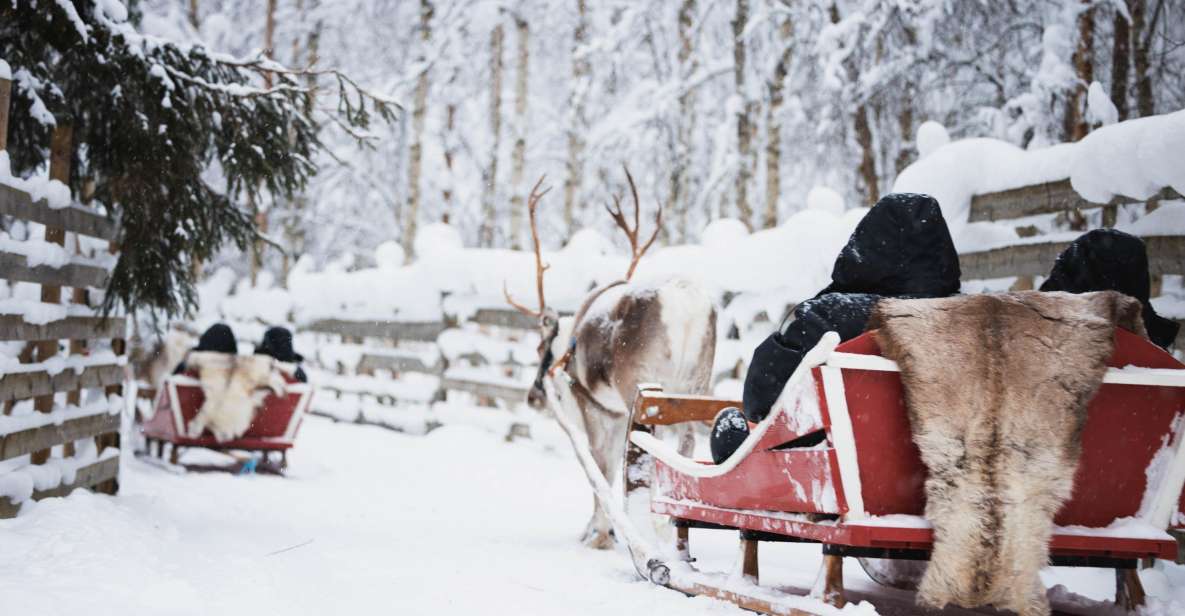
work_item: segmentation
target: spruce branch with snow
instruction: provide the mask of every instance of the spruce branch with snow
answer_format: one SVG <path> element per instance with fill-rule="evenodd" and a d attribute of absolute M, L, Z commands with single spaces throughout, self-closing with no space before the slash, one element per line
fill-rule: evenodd
<path fill-rule="evenodd" d="M 25 0 L 0 5 L 0 45 L 15 81 L 8 146 L 14 173 L 27 174 L 48 163 L 50 137 L 57 126 L 73 127 L 71 188 L 76 196 L 97 201 L 121 222 L 119 259 L 110 280 L 103 307 L 153 308 L 175 315 L 195 306 L 194 267 L 228 243 L 244 248 L 259 235 L 245 203 L 289 198 L 303 189 L 316 172 L 315 155 L 325 148 L 318 127 L 326 115 L 364 145 L 373 121 L 392 122 L 399 105 L 394 100 L 367 90 L 343 72 L 312 66 L 295 70 L 263 57 L 243 60 L 141 34 L 130 20 L 126 6 L 117 0 Z M 337 108 L 318 109 L 313 104 L 319 76 L 337 93 Z"/>

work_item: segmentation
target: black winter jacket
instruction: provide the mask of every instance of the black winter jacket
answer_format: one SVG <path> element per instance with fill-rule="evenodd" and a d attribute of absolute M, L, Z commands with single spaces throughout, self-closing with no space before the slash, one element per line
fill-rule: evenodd
<path fill-rule="evenodd" d="M 1150 282 L 1147 253 L 1143 240 L 1129 234 L 1112 229 L 1096 229 L 1081 235 L 1059 255 L 1047 279 L 1040 287 L 1040 291 L 1060 291 L 1079 293 L 1108 290 L 1115 290 L 1139 300 L 1143 306 L 1143 320 L 1150 339 L 1163 348 L 1170 346 L 1177 336 L 1179 325 L 1175 322 L 1157 315 L 1150 304 Z"/>
<path fill-rule="evenodd" d="M 844 341 L 863 333 L 873 306 L 882 297 L 943 297 L 956 294 L 960 287 L 960 272 L 957 254 L 937 201 L 928 195 L 899 193 L 884 196 L 863 218 L 835 262 L 830 285 L 813 298 L 798 305 L 779 330 L 757 347 L 750 363 L 743 390 L 744 414 L 749 421 L 758 422 L 765 418 L 790 377 L 806 353 L 829 331 L 836 331 Z"/>

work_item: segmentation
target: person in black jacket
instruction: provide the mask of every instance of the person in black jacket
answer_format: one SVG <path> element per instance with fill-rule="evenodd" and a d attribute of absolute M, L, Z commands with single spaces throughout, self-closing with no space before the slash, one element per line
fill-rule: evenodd
<path fill-rule="evenodd" d="M 1180 325 L 1155 313 L 1150 303 L 1150 280 L 1146 250 L 1143 240 L 1115 229 L 1097 229 L 1085 233 L 1069 245 L 1058 257 L 1047 279 L 1040 287 L 1040 291 L 1060 291 L 1079 293 L 1108 290 L 1115 290 L 1139 300 L 1143 306 L 1143 319 L 1150 341 L 1166 349 L 1174 342 Z"/>
<path fill-rule="evenodd" d="M 792 317 L 755 350 L 744 385 L 744 411 L 729 407 L 718 414 L 710 442 L 713 459 L 719 465 L 748 437 L 748 423 L 764 419 L 802 358 L 827 331 L 836 331 L 844 341 L 862 334 L 873 307 L 881 297 L 921 298 L 950 296 L 958 293 L 960 272 L 956 253 L 936 200 L 925 195 L 895 194 L 884 197 L 864 218 L 835 262 L 831 285 L 795 309 Z M 1165 349 L 1174 343 L 1180 325 L 1155 313 L 1149 301 L 1150 281 L 1145 244 L 1139 238 L 1113 229 L 1096 229 L 1081 235 L 1060 254 L 1040 290 L 1079 293 L 1114 290 L 1138 299 L 1143 304 L 1143 318 L 1150 340 Z"/>
<path fill-rule="evenodd" d="M 293 346 L 293 333 L 285 327 L 274 326 L 266 330 L 260 343 L 256 347 L 254 353 L 270 356 L 282 362 L 297 364 L 293 377 L 300 382 L 307 382 L 307 376 L 299 365 L 303 360 L 303 356 L 295 352 Z"/>
<path fill-rule="evenodd" d="M 829 331 L 836 331 L 844 341 L 862 334 L 874 304 L 882 297 L 913 298 L 943 297 L 957 294 L 960 288 L 960 270 L 956 251 L 938 202 L 929 195 L 898 193 L 888 195 L 879 200 L 860 222 L 834 264 L 831 284 L 813 298 L 798 305 L 777 331 L 757 347 L 750 363 L 743 390 L 743 411 L 734 408 L 724 409 L 717 416 L 710 440 L 712 459 L 719 465 L 735 451 L 748 435 L 748 421 L 759 422 L 767 416 L 786 383 L 806 353 Z"/>
<path fill-rule="evenodd" d="M 208 328 L 199 338 L 199 342 L 190 352 L 200 351 L 217 352 L 231 354 L 237 354 L 237 342 L 232 330 L 226 323 L 216 323 Z M 175 368 L 172 374 L 180 374 L 186 370 L 186 362 L 184 358 Z"/>

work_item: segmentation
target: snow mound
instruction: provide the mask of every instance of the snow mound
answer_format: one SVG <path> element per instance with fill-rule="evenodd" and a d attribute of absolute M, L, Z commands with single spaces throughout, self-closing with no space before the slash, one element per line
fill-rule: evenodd
<path fill-rule="evenodd" d="M 1086 199 L 1098 203 L 1104 203 L 1118 195 L 1144 200 L 1169 185 L 1179 193 L 1185 194 L 1185 148 L 1180 147 L 1185 141 L 1185 110 L 1174 113 L 1131 120 L 1098 129 L 1074 145 L 1074 157 L 1070 176 L 1074 189 Z"/>
<path fill-rule="evenodd" d="M 933 121 L 925 121 L 918 128 L 916 137 L 916 141 L 919 157 L 925 157 L 950 142 L 950 137 L 945 127 L 940 123 Z"/>
<path fill-rule="evenodd" d="M 1118 110 L 1099 82 L 1095 81 L 1090 84 L 1087 94 L 1087 106 L 1086 113 L 1088 121 L 1092 123 L 1106 125 L 1115 124 L 1118 120 Z"/>
<path fill-rule="evenodd" d="M 843 197 L 836 191 L 828 187 L 822 186 L 815 186 L 808 193 L 806 199 L 806 205 L 807 209 L 827 212 L 837 216 L 841 216 L 845 209 Z"/>
<path fill-rule="evenodd" d="M 964 252 L 982 242 L 967 226 L 972 196 L 1067 179 L 1083 198 L 1096 203 L 1105 203 L 1118 194 L 1142 201 L 1168 185 L 1179 192 L 1185 191 L 1185 149 L 1178 144 L 1185 142 L 1185 110 L 1174 113 L 1122 122 L 1098 129 L 1080 141 L 1026 151 L 1004 141 L 982 138 L 955 141 L 939 148 L 903 170 L 893 187 L 893 192 L 917 192 L 931 194 L 939 201 L 958 248 Z"/>
<path fill-rule="evenodd" d="M 375 250 L 374 259 L 377 266 L 381 269 L 393 269 L 401 267 L 405 261 L 405 253 L 402 247 L 398 242 L 392 241 L 387 241 L 380 244 Z"/>
<path fill-rule="evenodd" d="M 460 233 L 453 227 L 445 223 L 431 223 L 421 228 L 414 239 L 414 251 L 418 259 L 429 259 L 446 255 L 463 249 L 463 241 Z"/>
<path fill-rule="evenodd" d="M 731 218 L 725 218 L 712 221 L 704 228 L 701 237 L 701 244 L 705 247 L 715 249 L 729 249 L 744 241 L 750 234 L 748 227 L 741 221 Z"/>
<path fill-rule="evenodd" d="M 575 255 L 602 256 L 613 253 L 612 243 L 604 236 L 594 229 L 586 228 L 575 232 L 565 245 L 564 251 Z"/>

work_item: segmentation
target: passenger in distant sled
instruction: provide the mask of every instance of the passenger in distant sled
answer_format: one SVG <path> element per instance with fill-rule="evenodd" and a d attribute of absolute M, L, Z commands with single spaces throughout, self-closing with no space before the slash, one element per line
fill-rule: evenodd
<path fill-rule="evenodd" d="M 713 460 L 719 465 L 735 451 L 749 434 L 748 422 L 758 422 L 765 418 L 805 354 L 816 345 L 824 333 L 835 330 L 844 342 L 863 333 L 872 309 L 880 297 L 931 298 L 955 295 L 960 289 L 960 271 L 957 254 L 937 201 L 928 195 L 900 193 L 884 196 L 864 217 L 835 261 L 830 285 L 813 298 L 797 306 L 776 331 L 755 349 L 742 391 L 744 410 L 726 408 L 717 415 L 710 441 Z M 1151 340 L 1162 347 L 1171 345 L 1179 325 L 1156 314 L 1149 303 L 1149 280 L 1147 256 L 1142 240 L 1114 229 L 1093 230 L 1078 238 L 1059 256 L 1041 291 L 1085 292 L 1115 290 L 1138 299 L 1143 305 L 1143 318 Z"/>
<path fill-rule="evenodd" d="M 303 356 L 295 352 L 293 346 L 293 333 L 285 327 L 274 326 L 266 330 L 260 343 L 256 347 L 254 353 L 270 356 L 281 362 L 289 363 L 295 365 L 293 376 L 298 382 L 307 382 L 307 376 L 299 364 L 303 361 Z"/>
<path fill-rule="evenodd" d="M 186 362 L 191 352 L 212 352 L 223 353 L 232 355 L 237 354 L 237 344 L 236 339 L 230 327 L 224 323 L 216 323 L 208 328 L 200 337 L 197 346 L 191 349 L 175 368 L 172 374 L 180 374 L 186 371 L 187 367 Z"/>

